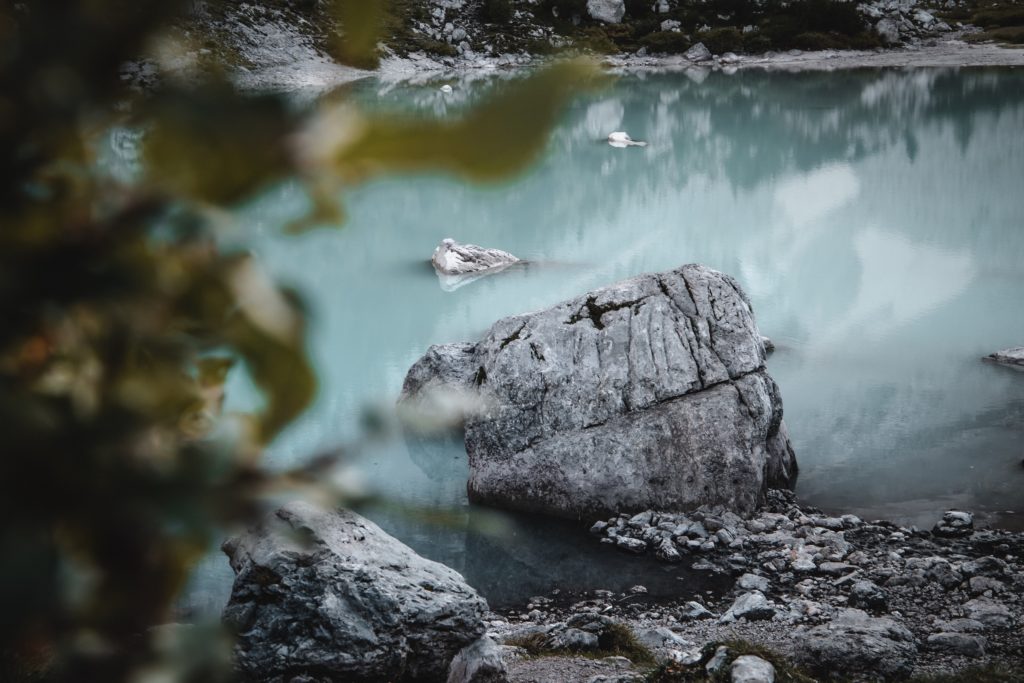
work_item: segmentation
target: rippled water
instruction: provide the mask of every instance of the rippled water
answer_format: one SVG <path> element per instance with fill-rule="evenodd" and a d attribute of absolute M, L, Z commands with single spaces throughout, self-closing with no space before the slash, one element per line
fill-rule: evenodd
<path fill-rule="evenodd" d="M 496 318 L 539 308 L 632 275 L 698 261 L 736 276 L 752 298 L 760 327 L 779 347 L 767 364 L 782 389 L 785 413 L 801 468 L 798 495 L 821 508 L 929 526 L 950 505 L 982 511 L 996 524 L 1018 526 L 1024 502 L 1024 374 L 979 362 L 982 354 L 1024 342 L 1024 70 L 920 70 L 823 73 L 651 74 L 625 77 L 605 91 L 578 100 L 558 127 L 544 160 L 527 176 L 497 187 L 475 188 L 445 177 L 410 177 L 374 183 L 346 196 L 350 218 L 344 228 L 285 238 L 278 229 L 307 205 L 297 186 L 279 186 L 243 210 L 249 245 L 275 276 L 299 289 L 312 309 L 310 350 L 323 377 L 316 405 L 273 446 L 271 461 L 283 465 L 356 438 L 366 405 L 391 405 L 409 366 L 433 343 L 476 339 Z M 494 601 L 512 601 L 560 586 L 619 588 L 640 582 L 665 595 L 696 586 L 685 570 L 619 556 L 569 526 L 516 518 L 497 525 L 508 533 L 490 534 L 496 518 L 466 506 L 466 459 L 459 443 L 427 449 L 390 442 L 359 456 L 367 480 L 391 500 L 452 509 L 454 522 L 438 526 L 389 509 L 369 512 L 379 523 L 423 553 L 451 564 Z M 447 292 L 425 264 L 436 243 L 444 237 L 507 249 L 533 263 Z M 445 99 L 435 83 L 395 85 L 368 81 L 355 86 L 361 98 L 381 105 L 446 117 L 504 83 L 487 78 L 461 84 Z M 600 140 L 612 130 L 626 130 L 650 146 L 615 150 Z M 233 378 L 228 394 L 239 408 L 251 395 L 243 377 Z M 218 558 L 203 569 L 208 586 L 231 574 Z"/>

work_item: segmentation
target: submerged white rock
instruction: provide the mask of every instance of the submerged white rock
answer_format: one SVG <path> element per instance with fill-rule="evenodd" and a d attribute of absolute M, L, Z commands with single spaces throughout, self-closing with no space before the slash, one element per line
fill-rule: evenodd
<path fill-rule="evenodd" d="M 502 269 L 514 263 L 520 262 L 519 258 L 506 251 L 482 247 L 470 244 L 460 244 L 450 238 L 445 238 L 434 251 L 431 262 L 439 274 L 450 276 L 462 275 Z"/>
<path fill-rule="evenodd" d="M 1024 346 L 1001 350 L 991 354 L 983 358 L 983 360 L 1007 366 L 1015 369 L 1024 371 Z"/>
<path fill-rule="evenodd" d="M 608 142 L 611 146 L 621 148 L 631 146 L 638 146 L 642 147 L 647 145 L 647 142 L 633 140 L 628 133 L 621 131 L 617 131 L 609 134 L 608 137 Z"/>

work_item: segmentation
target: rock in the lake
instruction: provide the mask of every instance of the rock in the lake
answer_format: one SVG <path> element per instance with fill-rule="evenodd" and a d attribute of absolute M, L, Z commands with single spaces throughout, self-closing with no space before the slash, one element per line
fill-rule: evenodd
<path fill-rule="evenodd" d="M 223 618 L 239 634 L 234 655 L 243 679 L 265 682 L 292 681 L 307 675 L 313 680 L 378 681 L 384 679 L 407 681 L 444 681 L 454 656 L 481 636 L 487 604 L 454 570 L 423 558 L 367 520 L 350 511 L 325 511 L 305 503 L 292 503 L 277 511 L 260 527 L 223 544 L 237 577 Z"/>
<path fill-rule="evenodd" d="M 418 400 L 418 387 L 444 385 L 480 393 L 489 409 L 466 418 L 465 441 L 470 463 L 469 495 L 474 502 L 578 518 L 651 509 L 688 510 L 709 503 L 747 514 L 763 501 L 767 487 L 792 487 L 797 465 L 782 418 L 782 402 L 777 386 L 765 368 L 765 353 L 748 299 L 732 278 L 697 264 L 664 273 L 645 275 L 603 288 L 543 311 L 499 320 L 473 348 L 471 361 L 463 355 L 464 346 L 442 354 L 436 346 L 412 368 L 403 389 L 402 402 Z M 438 369 L 437 362 L 452 357 L 452 368 Z"/>
<path fill-rule="evenodd" d="M 621 22 L 626 10 L 624 0 L 587 0 L 587 11 L 591 18 L 607 23 L 616 24 Z"/>
<path fill-rule="evenodd" d="M 942 632 L 931 635 L 927 638 L 927 644 L 932 648 L 968 657 L 983 657 L 985 653 L 986 638 L 979 636 L 975 636 L 957 632 Z"/>
<path fill-rule="evenodd" d="M 951 510 L 944 513 L 943 518 L 937 523 L 933 529 L 933 533 L 940 536 L 949 537 L 958 537 L 967 536 L 973 533 L 973 517 L 970 512 Z"/>
<path fill-rule="evenodd" d="M 712 57 L 710 50 L 701 42 L 698 43 L 689 48 L 684 54 L 685 58 L 693 62 L 702 62 L 710 60 Z"/>
<path fill-rule="evenodd" d="M 1024 346 L 1001 350 L 991 354 L 982 359 L 1002 365 L 1019 370 L 1024 370 Z"/>
<path fill-rule="evenodd" d="M 732 683 L 775 683 L 775 669 L 771 663 L 755 655 L 743 655 L 734 660 L 730 669 Z"/>
<path fill-rule="evenodd" d="M 460 651 L 452 661 L 448 673 L 447 683 L 506 683 L 508 679 L 508 672 L 502 657 L 502 648 L 492 637 L 484 636 Z"/>
<path fill-rule="evenodd" d="M 521 260 L 516 257 L 502 250 L 486 248 L 470 244 L 460 244 L 449 238 L 445 238 L 435 249 L 431 261 L 435 269 L 442 274 L 452 276 L 462 275 L 506 267 Z"/>
<path fill-rule="evenodd" d="M 906 678 L 912 670 L 917 649 L 913 634 L 901 624 L 892 619 L 883 617 L 875 618 L 858 609 L 844 609 L 832 622 L 812 628 L 794 638 L 797 648 L 794 653 L 794 658 L 812 670 L 829 673 L 845 671 L 872 672 L 887 678 Z"/>

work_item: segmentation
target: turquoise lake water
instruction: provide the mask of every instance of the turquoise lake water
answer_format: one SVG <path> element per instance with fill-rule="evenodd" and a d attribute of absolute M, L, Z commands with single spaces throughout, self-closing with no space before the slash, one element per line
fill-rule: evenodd
<path fill-rule="evenodd" d="M 928 527 L 950 506 L 974 510 L 991 524 L 1024 527 L 1024 374 L 980 362 L 983 354 L 1024 343 L 1024 70 L 920 69 L 805 73 L 724 72 L 632 75 L 575 102 L 556 129 L 544 157 L 528 174 L 499 186 L 479 187 L 436 175 L 394 178 L 353 189 L 344 196 L 350 218 L 343 228 L 285 238 L 279 229 L 308 205 L 298 185 L 280 185 L 241 210 L 246 244 L 273 275 L 301 292 L 311 311 L 310 350 L 323 382 L 315 405 L 272 446 L 268 461 L 282 467 L 359 439 L 366 409 L 392 406 L 408 367 L 432 344 L 476 339 L 498 318 L 541 308 L 626 277 L 697 261 L 736 276 L 752 299 L 761 331 L 779 346 L 767 365 L 781 387 L 786 417 L 801 470 L 796 492 L 804 502 L 826 509 Z M 494 516 L 467 506 L 465 454 L 457 442 L 426 450 L 395 439 L 360 451 L 355 462 L 368 487 L 390 500 L 453 511 L 452 523 L 437 526 L 388 508 L 367 511 L 383 526 L 424 554 L 452 565 L 495 602 L 513 601 L 558 587 L 619 588 L 640 582 L 667 596 L 688 581 L 685 570 L 620 556 L 568 525 Z M 378 106 L 447 117 L 505 84 L 501 78 L 482 78 L 454 84 L 450 97 L 438 92 L 439 82 L 392 85 L 368 80 L 353 86 L 359 97 Z M 442 288 L 426 261 L 443 237 L 509 250 L 532 263 L 449 291 Z M 211 556 L 202 569 L 200 592 L 218 596 L 231 579 L 224 560 Z M 601 140 L 615 129 L 649 142 L 646 148 L 613 149 Z M 249 406 L 252 393 L 240 375 L 227 388 L 232 408 Z M 505 529 L 497 536 L 477 527 Z"/>

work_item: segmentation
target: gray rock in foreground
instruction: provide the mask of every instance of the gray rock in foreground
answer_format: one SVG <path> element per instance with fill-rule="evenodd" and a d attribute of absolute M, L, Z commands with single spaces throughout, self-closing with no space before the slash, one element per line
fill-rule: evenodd
<path fill-rule="evenodd" d="M 743 655 L 734 660 L 730 669 L 732 683 L 775 683 L 775 669 L 771 663 L 755 655 Z"/>
<path fill-rule="evenodd" d="M 765 368 L 765 350 L 748 300 L 732 278 L 697 264 L 672 271 L 636 277 L 592 292 L 543 311 L 498 320 L 478 344 L 434 347 L 410 369 L 402 394 L 402 403 L 418 401 L 421 387 L 477 391 L 486 410 L 466 418 L 465 441 L 470 463 L 469 495 L 473 501 L 516 509 L 577 517 L 643 509 L 684 510 L 712 503 L 743 513 L 755 510 L 769 487 L 791 487 L 796 477 L 796 462 L 782 418 L 782 403 L 778 388 Z"/>
<path fill-rule="evenodd" d="M 984 360 L 1006 366 L 1015 369 L 1024 371 L 1024 347 L 1014 347 L 993 353 L 983 358 Z"/>
<path fill-rule="evenodd" d="M 875 618 L 858 609 L 841 610 L 838 617 L 830 623 L 812 628 L 794 638 L 796 648 L 794 655 L 796 660 L 811 669 L 824 672 L 874 671 L 888 679 L 903 679 L 911 673 L 917 652 L 917 646 L 913 634 L 901 624 L 894 620 L 886 617 Z"/>
<path fill-rule="evenodd" d="M 455 571 L 420 556 L 364 518 L 349 511 L 325 511 L 305 503 L 292 503 L 276 512 L 262 527 L 223 544 L 237 577 L 223 618 L 238 634 L 235 656 L 243 680 L 264 681 L 319 680 L 369 681 L 446 681 L 450 662 L 464 648 L 482 635 L 487 604 Z"/>

